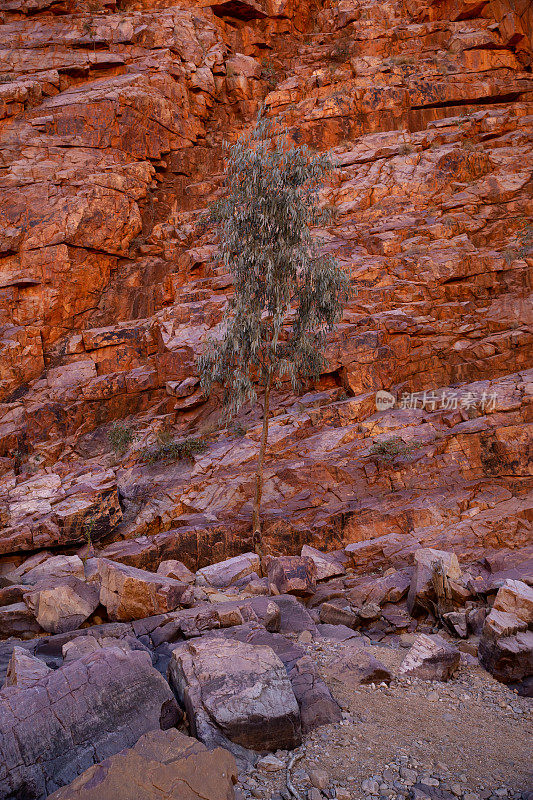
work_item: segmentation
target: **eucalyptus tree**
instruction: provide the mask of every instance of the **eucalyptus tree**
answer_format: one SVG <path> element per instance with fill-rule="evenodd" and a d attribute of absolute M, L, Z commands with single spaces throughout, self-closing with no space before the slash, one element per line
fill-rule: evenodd
<path fill-rule="evenodd" d="M 306 146 L 296 146 L 285 136 L 275 131 L 279 124 L 260 117 L 256 126 L 230 147 L 224 175 L 225 195 L 210 209 L 210 221 L 218 228 L 220 262 L 232 274 L 234 289 L 218 337 L 209 339 L 199 360 L 199 368 L 204 392 L 209 393 L 214 383 L 223 386 L 223 403 L 230 418 L 247 402 L 255 404 L 262 393 L 262 429 L 255 480 L 253 507 L 253 540 L 256 551 L 262 555 L 261 508 L 265 454 L 268 440 L 271 392 L 285 378 L 297 392 L 308 379 L 317 379 L 323 368 L 327 333 L 340 318 L 350 291 L 349 278 L 331 255 L 320 253 L 311 229 L 326 222 L 327 214 L 319 205 L 319 190 L 332 165 L 324 155 L 313 154 Z"/>

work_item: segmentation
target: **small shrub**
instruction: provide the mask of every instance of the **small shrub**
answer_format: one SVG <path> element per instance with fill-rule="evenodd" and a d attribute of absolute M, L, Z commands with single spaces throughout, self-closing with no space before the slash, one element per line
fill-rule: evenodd
<path fill-rule="evenodd" d="M 135 435 L 131 429 L 127 426 L 118 422 L 114 422 L 108 434 L 109 441 L 114 452 L 118 455 L 123 455 L 128 449 L 135 438 Z"/>
<path fill-rule="evenodd" d="M 392 437 L 392 438 L 374 443 L 369 454 L 376 456 L 379 460 L 390 462 L 399 457 L 404 457 L 411 453 L 416 447 L 416 445 L 406 443 L 399 437 Z"/>
<path fill-rule="evenodd" d="M 270 61 L 266 61 L 266 62 L 262 64 L 261 76 L 267 83 L 270 89 L 274 89 L 282 79 L 282 74 Z"/>
<path fill-rule="evenodd" d="M 519 235 L 519 243 L 515 246 L 508 247 L 503 253 L 505 261 L 508 266 L 516 259 L 522 259 L 533 254 L 533 225 L 527 224 L 522 230 Z"/>
<path fill-rule="evenodd" d="M 93 532 L 94 528 L 94 520 L 88 520 L 83 525 L 82 531 L 87 543 L 89 549 L 92 549 L 93 544 L 92 539 Z"/>
<path fill-rule="evenodd" d="M 190 461 L 195 454 L 203 452 L 207 449 L 207 444 L 200 439 L 192 437 L 187 438 L 180 441 L 175 441 L 169 431 L 159 431 L 156 436 L 156 440 L 154 444 L 144 448 L 141 452 L 141 459 L 149 464 L 164 463 L 185 459 Z"/>

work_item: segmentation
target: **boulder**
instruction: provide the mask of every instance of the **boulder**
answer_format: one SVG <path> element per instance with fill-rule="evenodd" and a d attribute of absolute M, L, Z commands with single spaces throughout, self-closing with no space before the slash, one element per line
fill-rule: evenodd
<path fill-rule="evenodd" d="M 316 588 L 316 566 L 314 561 L 306 556 L 283 556 L 270 559 L 268 566 L 268 575 L 269 583 L 273 585 L 279 594 L 290 594 L 303 597 L 312 595 Z"/>
<path fill-rule="evenodd" d="M 443 620 L 448 626 L 451 632 L 458 636 L 459 638 L 466 639 L 468 635 L 468 630 L 467 613 L 464 611 L 452 611 L 454 612 L 449 612 L 443 615 Z"/>
<path fill-rule="evenodd" d="M 262 751 L 294 748 L 301 743 L 301 725 L 299 708 L 283 663 L 270 647 L 207 637 L 179 645 L 173 651 L 168 670 L 169 680 L 186 710 L 193 734 L 210 747 L 220 744 L 230 748 L 232 743 L 244 748 Z"/>
<path fill-rule="evenodd" d="M 195 574 L 184 565 L 181 561 L 175 559 L 171 559 L 160 562 L 156 573 L 165 577 L 169 577 L 188 584 L 193 584 L 195 581 Z"/>
<path fill-rule="evenodd" d="M 223 588 L 231 585 L 253 573 L 260 574 L 260 559 L 257 554 L 249 552 L 202 568 L 196 573 L 198 585 L 208 585 L 217 588 Z"/>
<path fill-rule="evenodd" d="M 311 558 L 315 565 L 316 569 L 316 580 L 320 581 L 344 575 L 346 571 L 342 563 L 332 555 L 327 553 L 323 553 L 316 549 L 308 545 L 303 545 L 301 552 L 301 556 Z"/>
<path fill-rule="evenodd" d="M 533 627 L 533 588 L 529 586 L 523 581 L 507 579 L 497 594 L 493 605 L 493 609 L 513 614 L 527 624 Z"/>
<path fill-rule="evenodd" d="M 303 732 L 306 733 L 319 726 L 340 721 L 341 711 L 324 681 L 321 678 L 315 663 L 302 648 L 294 644 L 283 635 L 272 633 L 252 622 L 244 625 L 215 632 L 211 636 L 225 638 L 255 645 L 265 645 L 271 648 L 284 664 L 300 709 L 300 714 Z"/>
<path fill-rule="evenodd" d="M 106 559 L 99 558 L 97 563 L 100 580 L 100 602 L 104 605 L 111 620 L 128 621 L 172 611 L 182 604 L 189 604 L 191 597 L 191 589 L 188 584 L 177 580 Z"/>
<path fill-rule="evenodd" d="M 149 649 L 133 636 L 125 636 L 121 638 L 109 636 L 95 635 L 91 635 L 92 627 L 88 635 L 74 638 L 64 644 L 62 648 L 63 663 L 65 664 L 83 657 L 91 653 L 96 652 L 104 648 L 111 647 L 117 648 L 125 652 L 130 652 L 133 650 L 139 650 L 150 654 Z"/>
<path fill-rule="evenodd" d="M 10 686 L 22 688 L 34 685 L 51 672 L 50 668 L 41 660 L 35 657 L 23 648 L 15 646 L 7 669 L 5 684 L 6 687 Z"/>
<path fill-rule="evenodd" d="M 328 676 L 349 689 L 354 688 L 361 684 L 388 682 L 392 679 L 392 674 L 381 662 L 366 649 L 350 647 L 346 655 L 331 662 L 327 669 Z"/>
<path fill-rule="evenodd" d="M 480 640 L 478 651 L 479 660 L 483 667 L 495 678 L 504 683 L 512 683 L 524 681 L 533 675 L 533 631 L 521 631 L 514 635 L 500 638 L 495 640 L 483 635 Z"/>
<path fill-rule="evenodd" d="M 35 617 L 42 629 L 50 633 L 62 633 L 77 629 L 96 609 L 99 604 L 99 592 L 98 587 L 71 576 L 66 578 L 59 579 L 55 585 L 44 587 L 36 587 L 24 593 L 24 601 Z"/>
<path fill-rule="evenodd" d="M 427 680 L 447 681 L 459 667 L 460 655 L 459 649 L 450 644 L 439 635 L 418 634 L 406 656 L 400 665 L 399 673 L 418 677 Z"/>
<path fill-rule="evenodd" d="M 485 620 L 479 645 L 479 661 L 496 679 L 505 683 L 520 682 L 533 675 L 533 589 L 522 581 L 507 579 L 497 593 L 492 609 Z"/>
<path fill-rule="evenodd" d="M 333 600 L 330 602 L 326 602 L 321 605 L 319 610 L 320 622 L 324 624 L 339 625 L 344 625 L 350 628 L 356 628 L 360 620 L 357 614 L 352 611 L 350 607 L 345 601 L 339 600 L 337 601 Z"/>
<path fill-rule="evenodd" d="M 525 631 L 528 627 L 527 622 L 518 618 L 515 614 L 497 610 L 494 607 L 485 619 L 482 631 L 484 638 L 488 638 L 494 640 L 511 636 L 519 632 Z"/>
<path fill-rule="evenodd" d="M 48 800 L 163 800 L 219 800 L 234 800 L 233 786 L 238 777 L 234 757 L 224 749 L 219 748 L 209 751 L 202 743 L 175 730 L 165 730 L 153 730 L 143 735 L 132 748 L 125 750 L 86 770 L 68 786 L 58 790 L 49 796 Z"/>
<path fill-rule="evenodd" d="M 407 606 L 410 613 L 415 614 L 421 611 L 435 612 L 437 602 L 449 604 L 449 607 L 440 607 L 444 612 L 453 610 L 449 593 L 449 580 L 459 580 L 462 574 L 457 557 L 454 553 L 427 548 L 417 549 L 414 556 L 415 567 L 411 581 L 407 599 Z M 441 582 L 443 585 L 440 591 L 438 586 Z"/>
<path fill-rule="evenodd" d="M 15 579 L 21 583 L 30 585 L 44 583 L 49 586 L 66 577 L 75 577 L 82 580 L 84 579 L 84 568 L 83 561 L 76 555 L 71 556 L 61 555 L 56 556 L 50 556 L 36 564 L 32 565 L 33 559 L 28 559 L 9 575 L 10 579 Z"/>
<path fill-rule="evenodd" d="M 306 630 L 312 633 L 316 632 L 316 625 L 311 615 L 301 602 L 294 595 L 276 595 L 268 600 L 279 608 L 280 619 L 280 623 L 277 630 L 283 633 L 299 633 Z M 258 604 L 258 600 L 254 600 L 254 609 Z M 269 630 L 273 631 L 276 629 L 265 626 Z"/>
<path fill-rule="evenodd" d="M 125 653 L 115 648 L 107 648 L 66 665 L 52 672 L 28 688 L 5 688 L 0 696 L 0 796 L 16 800 L 41 800 L 57 789 L 69 783 L 87 768 L 135 744 L 144 733 L 155 729 L 172 727 L 179 719 L 176 702 L 166 681 L 152 666 L 149 656 L 141 652 Z"/>
<path fill-rule="evenodd" d="M 20 602 L 0 607 L 0 638 L 5 638 L 13 636 L 23 638 L 31 638 L 41 630 L 41 629 L 33 614 L 24 602 Z"/>

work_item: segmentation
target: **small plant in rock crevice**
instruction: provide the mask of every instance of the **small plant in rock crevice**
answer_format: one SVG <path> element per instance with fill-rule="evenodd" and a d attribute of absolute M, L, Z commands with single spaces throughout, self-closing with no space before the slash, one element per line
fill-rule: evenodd
<path fill-rule="evenodd" d="M 108 434 L 108 438 L 112 448 L 116 455 L 124 455 L 136 437 L 133 431 L 128 426 L 117 421 L 112 426 Z"/>
<path fill-rule="evenodd" d="M 515 260 L 524 258 L 524 257 L 533 255 L 533 225 L 527 223 L 518 236 L 519 242 L 514 246 L 508 247 L 503 253 L 505 261 L 508 266 Z"/>
<path fill-rule="evenodd" d="M 380 460 L 386 462 L 391 462 L 400 457 L 405 457 L 414 451 L 417 447 L 417 445 L 407 443 L 399 437 L 392 437 L 389 439 L 383 440 L 374 443 L 369 454 L 376 457 Z"/>
<path fill-rule="evenodd" d="M 167 463 L 180 460 L 192 460 L 195 454 L 199 454 L 203 452 L 207 449 L 207 444 L 199 438 L 189 437 L 176 442 L 169 431 L 159 431 L 156 435 L 155 443 L 142 449 L 140 454 L 141 460 L 151 465 L 159 463 Z"/>

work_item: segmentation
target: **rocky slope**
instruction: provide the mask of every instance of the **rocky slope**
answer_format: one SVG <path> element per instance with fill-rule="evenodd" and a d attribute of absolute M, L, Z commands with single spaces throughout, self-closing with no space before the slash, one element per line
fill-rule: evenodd
<path fill-rule="evenodd" d="M 26 555 L 44 548 L 76 549 L 87 540 L 103 543 L 149 537 L 128 546 L 183 560 L 193 569 L 249 548 L 251 484 L 259 431 L 256 410 L 244 411 L 231 429 L 222 426 L 218 401 L 201 396 L 194 364 L 204 337 L 219 322 L 232 280 L 217 267 L 215 235 L 200 224 L 203 210 L 219 191 L 225 141 L 235 138 L 264 101 L 268 114 L 279 114 L 294 140 L 329 152 L 337 167 L 322 199 L 338 212 L 330 228 L 316 233 L 350 273 L 357 291 L 329 345 L 327 373 L 304 395 L 296 398 L 287 390 L 276 395 L 265 491 L 265 528 L 271 552 L 296 552 L 307 542 L 328 549 L 377 539 L 371 559 L 383 560 L 383 543 L 396 565 L 407 563 L 419 545 L 452 548 L 466 559 L 499 548 L 522 548 L 531 537 L 532 253 L 532 142 L 531 7 L 518 0 L 413 3 L 403 0 L 301 4 L 293 0 L 201 4 L 94 0 L 81 3 L 9 0 L 0 9 L 1 128 L 0 387 L 0 504 L 2 571 L 10 571 Z M 146 462 L 146 449 L 161 430 L 178 439 L 195 435 L 207 449 L 188 460 Z M 109 436 L 118 420 L 120 440 L 113 453 Z M 375 405 L 378 390 L 391 392 L 380 408 Z"/>

